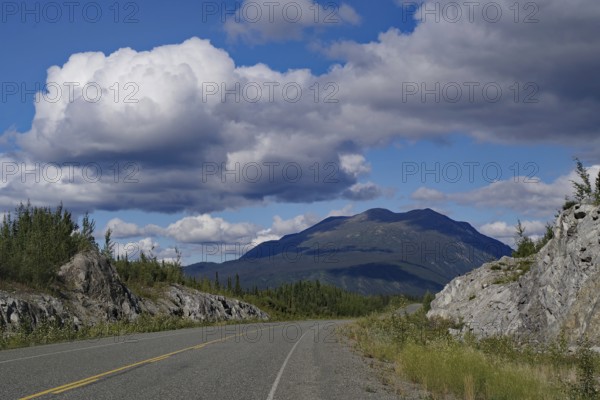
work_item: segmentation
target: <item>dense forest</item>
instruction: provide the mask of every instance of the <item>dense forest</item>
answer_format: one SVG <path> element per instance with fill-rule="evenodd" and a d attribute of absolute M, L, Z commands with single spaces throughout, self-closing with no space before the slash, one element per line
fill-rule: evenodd
<path fill-rule="evenodd" d="M 250 302 L 281 314 L 297 317 L 313 317 L 317 316 L 330 317 L 348 317 L 365 315 L 375 311 L 380 311 L 390 304 L 394 298 L 389 296 L 364 296 L 344 290 L 334 286 L 322 284 L 318 281 L 300 281 L 293 283 L 285 284 L 273 290 L 269 289 L 259 291 L 255 289 L 254 293 L 247 294 L 244 298 Z"/>
<path fill-rule="evenodd" d="M 46 288 L 54 282 L 59 267 L 66 262 L 79 251 L 97 247 L 93 234 L 94 222 L 85 214 L 81 229 L 73 219 L 71 214 L 60 205 L 55 210 L 45 207 L 32 207 L 29 202 L 25 205 L 21 203 L 14 212 L 5 214 L 0 229 L 0 280 L 17 282 L 37 288 Z"/>

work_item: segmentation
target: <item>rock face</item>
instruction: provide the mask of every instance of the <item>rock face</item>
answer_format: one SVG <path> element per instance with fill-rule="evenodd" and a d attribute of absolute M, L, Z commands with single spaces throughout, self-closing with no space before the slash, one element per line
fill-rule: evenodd
<path fill-rule="evenodd" d="M 515 259 L 504 257 L 497 261 L 484 264 L 479 268 L 453 280 L 437 295 L 431 306 L 428 317 L 442 317 L 464 323 L 462 332 L 470 331 L 478 337 L 501 335 L 512 336 L 521 341 L 537 343 L 547 343 L 555 339 L 563 332 L 572 345 L 585 336 L 597 345 L 600 340 L 600 208 L 589 204 L 579 204 L 561 213 L 553 228 L 554 236 L 539 253 L 528 258 Z"/>
<path fill-rule="evenodd" d="M 66 287 L 65 295 L 72 306 L 72 311 L 79 319 L 92 323 L 103 321 L 111 322 L 123 319 L 135 319 L 142 311 L 137 298 L 121 281 L 115 269 L 110 263 L 107 258 L 99 256 L 92 251 L 75 255 L 71 261 L 61 267 L 58 274 L 59 279 L 63 282 Z"/>
<path fill-rule="evenodd" d="M 62 325 L 70 322 L 76 326 L 135 319 L 144 312 L 153 315 L 165 315 L 178 316 L 195 321 L 213 321 L 255 319 L 267 320 L 270 316 L 254 306 L 234 299 L 200 292 L 196 290 L 177 285 L 168 286 L 157 300 L 143 299 L 139 298 L 124 285 L 114 268 L 106 258 L 95 252 L 78 253 L 71 261 L 61 267 L 58 274 L 59 283 L 56 296 L 45 294 L 20 291 L 11 292 L 0 291 L 0 334 L 14 332 L 27 324 L 26 328 L 33 328 L 45 321 L 55 321 Z"/>
<path fill-rule="evenodd" d="M 146 299 L 142 301 L 142 308 L 152 315 L 161 314 L 179 316 L 196 321 L 210 321 L 255 319 L 268 320 L 269 316 L 258 308 L 250 304 L 221 296 L 204 293 L 178 285 L 171 285 L 164 292 L 163 297 L 156 301 L 152 301 Z"/>
<path fill-rule="evenodd" d="M 65 309 L 63 303 L 53 296 L 28 293 L 11 293 L 0 291 L 0 333 L 5 330 L 10 332 L 20 328 L 22 324 L 26 323 L 31 327 L 36 326 L 44 321 L 58 321 L 63 322 L 72 318 Z"/>

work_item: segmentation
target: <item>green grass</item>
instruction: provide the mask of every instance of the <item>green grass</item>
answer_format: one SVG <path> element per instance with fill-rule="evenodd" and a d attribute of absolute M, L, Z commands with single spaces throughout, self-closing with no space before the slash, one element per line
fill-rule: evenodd
<path fill-rule="evenodd" d="M 491 283 L 495 284 L 505 284 L 518 281 L 520 277 L 524 275 L 529 272 L 533 264 L 533 260 L 520 260 L 516 266 L 511 268 L 506 271 L 504 275 L 496 279 Z M 493 271 L 498 269 L 495 269 L 492 267 Z"/>
<path fill-rule="evenodd" d="M 155 282 L 152 286 L 144 285 L 138 282 L 132 282 L 127 284 L 127 286 L 137 297 L 142 298 L 148 299 L 156 303 L 160 298 L 164 296 L 163 291 L 170 286 L 169 284 L 162 282 Z"/>
<path fill-rule="evenodd" d="M 88 325 L 77 328 L 69 323 L 60 327 L 58 323 L 51 321 L 40 323 L 34 330 L 25 328 L 29 324 L 23 324 L 21 329 L 16 332 L 8 334 L 0 334 L 0 350 L 31 346 L 79 340 L 91 340 L 107 337 L 111 337 L 122 341 L 135 340 L 134 334 L 207 326 L 232 324 L 255 323 L 255 320 L 217 322 L 201 322 L 188 320 L 180 317 L 170 316 L 151 316 L 147 314 L 143 314 L 133 321 L 121 321 L 110 323 L 101 323 L 94 325 Z"/>
<path fill-rule="evenodd" d="M 380 315 L 360 319 L 355 323 L 344 328 L 343 333 L 353 340 L 357 349 L 366 356 L 393 363 L 399 377 L 419 384 L 429 391 L 433 399 L 444 399 L 449 393 L 458 398 L 483 400 L 494 399 L 538 399 L 542 400 L 565 399 L 593 399 L 589 395 L 597 383 L 600 362 L 597 355 L 585 351 L 576 355 L 567 354 L 565 342 L 555 343 L 545 348 L 535 348 L 524 345 L 518 345 L 509 338 L 493 338 L 477 340 L 469 334 L 460 340 L 450 335 L 447 329 L 461 327 L 444 320 L 428 320 L 421 311 L 412 316 Z M 583 398 L 580 393 L 587 393 Z"/>
<path fill-rule="evenodd" d="M 491 283 L 496 285 L 500 284 L 500 285 L 514 282 L 518 280 L 518 276 L 515 274 L 511 274 L 509 275 L 503 276 L 496 279 Z"/>
<path fill-rule="evenodd" d="M 509 400 L 516 399 L 552 399 L 561 397 L 554 395 L 561 390 L 550 380 L 550 376 L 545 376 L 528 365 L 515 362 L 507 362 L 503 363 L 493 359 L 481 351 L 474 348 L 462 345 L 457 342 L 433 342 L 425 346 L 417 343 L 409 343 L 401 348 L 396 358 L 397 362 L 397 370 L 411 381 L 422 384 L 426 389 L 438 394 L 449 392 L 464 398 L 503 399 Z"/>

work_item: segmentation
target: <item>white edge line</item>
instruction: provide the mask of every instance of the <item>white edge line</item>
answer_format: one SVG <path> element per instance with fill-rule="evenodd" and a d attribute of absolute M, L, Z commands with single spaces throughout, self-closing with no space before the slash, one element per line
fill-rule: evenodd
<path fill-rule="evenodd" d="M 267 400 L 273 400 L 276 391 L 286 366 L 294 351 L 302 339 L 308 332 L 307 330 L 294 345 L 288 354 L 282 365 L 274 382 L 270 392 L 267 398 Z"/>

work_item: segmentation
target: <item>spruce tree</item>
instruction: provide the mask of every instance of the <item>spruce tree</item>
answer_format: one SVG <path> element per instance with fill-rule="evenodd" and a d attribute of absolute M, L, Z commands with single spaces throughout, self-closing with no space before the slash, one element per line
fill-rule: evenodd
<path fill-rule="evenodd" d="M 112 235 L 112 231 L 109 227 L 105 233 L 104 240 L 105 238 L 102 254 L 108 258 L 109 260 L 114 261 L 113 253 L 115 244 L 112 240 L 111 235 Z"/>
<path fill-rule="evenodd" d="M 575 198 L 579 203 L 592 195 L 592 187 L 590 181 L 588 170 L 584 167 L 582 162 L 576 156 L 574 159 L 576 163 L 576 172 L 578 176 L 582 182 L 571 181 L 575 189 Z"/>

